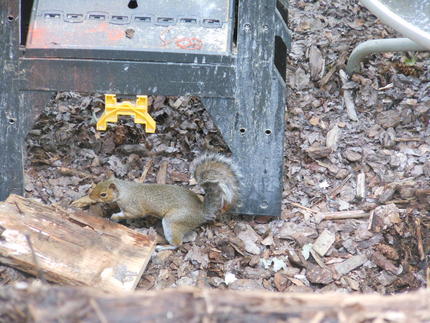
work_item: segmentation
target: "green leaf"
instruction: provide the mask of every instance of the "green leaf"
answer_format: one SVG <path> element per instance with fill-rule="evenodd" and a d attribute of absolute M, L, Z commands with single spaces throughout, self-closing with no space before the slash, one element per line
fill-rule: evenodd
<path fill-rule="evenodd" d="M 405 65 L 410 66 L 414 66 L 416 63 L 417 62 L 416 57 L 412 57 L 410 58 L 405 58 L 404 63 Z"/>

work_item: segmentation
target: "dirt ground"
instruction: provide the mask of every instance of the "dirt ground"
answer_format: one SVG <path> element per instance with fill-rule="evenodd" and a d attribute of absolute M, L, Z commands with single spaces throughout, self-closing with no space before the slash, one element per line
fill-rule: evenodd
<path fill-rule="evenodd" d="M 355 0 L 311 1 L 290 0 L 290 27 L 293 31 L 294 41 L 288 57 L 288 102 L 286 110 L 285 155 L 285 176 L 283 210 L 280 218 L 225 216 L 198 229 L 188 242 L 175 251 L 167 250 L 156 253 L 151 260 L 139 284 L 139 289 L 157 289 L 186 285 L 227 289 L 263 289 L 277 291 L 324 291 L 392 293 L 417 289 L 428 284 L 428 264 L 430 256 L 430 126 L 430 53 L 388 53 L 369 56 L 363 63 L 362 71 L 348 80 L 341 77 L 347 58 L 354 46 L 365 40 L 398 36 Z M 189 162 L 203 150 L 228 151 L 220 135 L 197 97 L 151 97 L 151 114 L 157 121 L 157 134 L 145 134 L 140 126 L 127 119 L 109 127 L 106 132 L 96 132 L 95 123 L 103 108 L 103 97 L 97 94 L 58 93 L 36 122 L 27 139 L 26 180 L 26 195 L 47 203 L 57 203 L 66 207 L 73 201 L 85 195 L 91 184 L 112 175 L 129 180 L 138 180 L 147 168 L 146 182 L 166 182 L 189 187 Z M 9 267 L 0 266 L 0 284 L 9 284 L 19 279 L 33 279 Z M 123 223 L 139 230 L 154 226 L 161 233 L 160 224 L 155 218 Z M 106 217 L 116 211 L 114 206 L 92 206 L 89 212 Z M 346 109 L 346 105 L 355 108 L 357 118 Z M 347 219 L 332 219 L 341 216 Z"/>

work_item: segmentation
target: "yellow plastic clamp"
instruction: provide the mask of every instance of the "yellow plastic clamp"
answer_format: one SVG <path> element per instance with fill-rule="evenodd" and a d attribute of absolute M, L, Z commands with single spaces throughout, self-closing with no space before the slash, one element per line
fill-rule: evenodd
<path fill-rule="evenodd" d="M 116 94 L 105 94 L 105 110 L 100 118 L 97 123 L 97 130 L 101 131 L 105 131 L 107 127 L 107 123 L 110 122 L 117 123 L 119 115 L 134 116 L 134 123 L 145 124 L 145 131 L 148 133 L 154 133 L 156 128 L 156 123 L 152 117 L 148 113 L 148 100 L 147 96 L 143 95 L 138 95 L 135 103 L 129 101 L 117 102 Z"/>

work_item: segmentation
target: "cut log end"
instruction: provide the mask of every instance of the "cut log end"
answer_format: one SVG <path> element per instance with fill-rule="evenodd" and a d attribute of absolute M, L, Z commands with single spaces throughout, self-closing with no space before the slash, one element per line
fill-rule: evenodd
<path fill-rule="evenodd" d="M 12 194 L 6 201 L 0 203 L 0 261 L 11 266 L 34 275 L 42 273 L 47 280 L 63 284 L 79 286 L 92 286 L 107 291 L 113 291 L 134 290 L 155 248 L 155 237 L 141 234 L 126 227 L 103 218 L 89 215 L 83 212 L 76 213 L 57 207 L 49 206 Z"/>

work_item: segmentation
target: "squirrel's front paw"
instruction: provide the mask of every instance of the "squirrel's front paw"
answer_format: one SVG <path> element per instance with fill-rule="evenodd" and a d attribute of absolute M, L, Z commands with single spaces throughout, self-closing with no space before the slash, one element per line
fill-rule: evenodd
<path fill-rule="evenodd" d="M 117 222 L 126 218 L 123 212 L 121 210 L 120 212 L 112 214 L 111 219 L 113 221 Z"/>
<path fill-rule="evenodd" d="M 83 208 L 92 204 L 98 203 L 97 202 L 93 200 L 87 195 L 79 199 L 72 202 L 71 205 L 71 206 L 79 208 Z"/>

